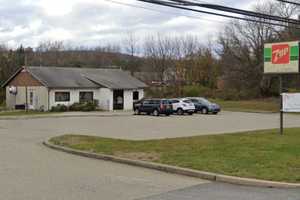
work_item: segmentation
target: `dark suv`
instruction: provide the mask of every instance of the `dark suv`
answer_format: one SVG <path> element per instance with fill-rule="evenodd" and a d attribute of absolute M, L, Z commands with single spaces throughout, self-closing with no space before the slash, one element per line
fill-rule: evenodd
<path fill-rule="evenodd" d="M 138 115 L 142 113 L 145 113 L 149 115 L 152 114 L 155 116 L 159 116 L 160 114 L 164 114 L 168 116 L 171 114 L 172 114 L 173 110 L 172 105 L 169 100 L 163 99 L 144 99 L 134 103 L 134 112 L 137 116 Z"/>

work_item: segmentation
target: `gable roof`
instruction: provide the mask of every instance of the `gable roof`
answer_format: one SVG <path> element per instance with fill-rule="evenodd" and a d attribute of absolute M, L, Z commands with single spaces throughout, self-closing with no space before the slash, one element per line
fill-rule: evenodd
<path fill-rule="evenodd" d="M 148 87 L 144 83 L 135 78 L 129 74 L 119 69 L 110 69 L 88 68 L 72 68 L 50 67 L 22 67 L 25 69 L 34 77 L 38 80 L 44 85 L 49 88 L 96 88 L 105 87 L 111 89 L 132 89 L 143 88 Z M 3 86 L 4 88 L 14 77 L 18 74 L 16 74 L 6 82 Z"/>

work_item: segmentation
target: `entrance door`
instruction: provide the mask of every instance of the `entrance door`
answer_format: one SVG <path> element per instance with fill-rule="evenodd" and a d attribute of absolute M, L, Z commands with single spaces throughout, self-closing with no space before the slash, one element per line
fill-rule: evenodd
<path fill-rule="evenodd" d="M 124 108 L 124 91 L 122 90 L 114 90 L 113 95 L 113 109 L 116 110 L 123 110 Z"/>
<path fill-rule="evenodd" d="M 31 91 L 29 93 L 29 104 L 28 108 L 31 110 L 34 110 L 35 109 L 34 102 L 34 93 L 35 92 Z"/>

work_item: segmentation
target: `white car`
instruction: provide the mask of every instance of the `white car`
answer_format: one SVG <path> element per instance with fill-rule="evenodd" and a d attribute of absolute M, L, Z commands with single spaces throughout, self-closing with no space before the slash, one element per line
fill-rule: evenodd
<path fill-rule="evenodd" d="M 173 112 L 179 114 L 177 115 L 182 115 L 186 113 L 190 114 L 188 115 L 193 115 L 193 114 L 195 111 L 195 106 L 192 102 L 191 100 L 187 99 L 170 99 L 170 101 L 172 104 L 173 108 Z"/>

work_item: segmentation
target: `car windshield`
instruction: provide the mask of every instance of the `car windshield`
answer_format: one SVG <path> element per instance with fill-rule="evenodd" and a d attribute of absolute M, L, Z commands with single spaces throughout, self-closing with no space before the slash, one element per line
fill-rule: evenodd
<path fill-rule="evenodd" d="M 162 100 L 162 104 L 170 104 L 170 101 L 168 100 Z"/>
<path fill-rule="evenodd" d="M 202 98 L 201 97 L 200 101 L 205 104 L 211 104 L 211 102 L 206 99 Z"/>
<path fill-rule="evenodd" d="M 190 100 L 183 100 L 184 103 L 192 103 L 192 101 Z"/>

